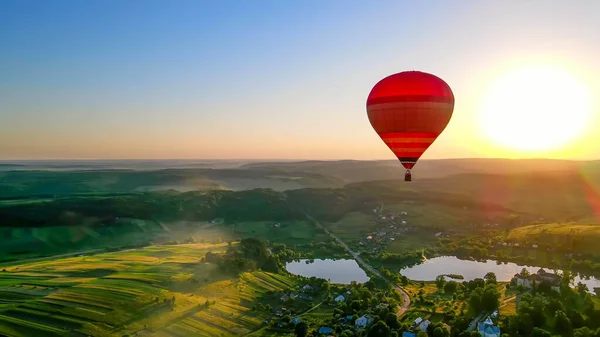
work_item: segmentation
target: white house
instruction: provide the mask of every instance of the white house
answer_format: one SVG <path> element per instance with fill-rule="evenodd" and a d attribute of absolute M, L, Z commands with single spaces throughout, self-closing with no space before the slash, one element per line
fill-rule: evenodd
<path fill-rule="evenodd" d="M 431 322 L 428 320 L 426 320 L 422 322 L 419 325 L 419 329 L 422 331 L 426 331 Z"/>
<path fill-rule="evenodd" d="M 345 297 L 342 295 L 338 295 L 340 296 L 337 296 L 334 300 L 339 303 L 339 302 L 343 302 L 345 301 Z"/>
<path fill-rule="evenodd" d="M 532 248 L 537 249 L 539 246 L 537 244 L 533 244 L 532 247 Z"/>
<path fill-rule="evenodd" d="M 372 318 L 366 314 L 355 320 L 355 327 L 358 328 L 363 328 L 367 327 L 372 321 Z"/>
<path fill-rule="evenodd" d="M 424 320 L 420 317 L 416 319 L 413 323 L 415 326 L 420 324 L 420 323 Z"/>
<path fill-rule="evenodd" d="M 435 237 L 439 237 L 444 233 L 441 232 L 439 232 L 435 234 Z"/>
<path fill-rule="evenodd" d="M 401 211 L 401 215 L 407 215 L 408 213 L 403 211 L 402 213 Z"/>
<path fill-rule="evenodd" d="M 307 284 L 303 286 L 302 289 L 305 292 L 312 292 L 314 289 L 311 285 Z"/>
<path fill-rule="evenodd" d="M 407 224 L 407 221 L 403 220 L 402 221 L 401 223 L 404 225 Z"/>

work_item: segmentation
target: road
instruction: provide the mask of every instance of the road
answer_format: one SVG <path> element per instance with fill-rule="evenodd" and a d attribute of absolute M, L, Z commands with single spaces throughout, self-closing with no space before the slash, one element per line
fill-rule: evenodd
<path fill-rule="evenodd" d="M 472 331 L 477 328 L 477 323 L 484 317 L 486 313 L 484 312 L 474 318 L 471 322 L 467 330 L 468 331 Z"/>
<path fill-rule="evenodd" d="M 318 221 L 308 214 L 306 214 L 307 218 L 311 221 L 317 226 L 322 229 L 330 236 L 345 248 L 362 267 L 373 274 L 390 284 L 401 294 L 402 298 L 402 304 L 397 312 L 397 316 L 403 315 L 408 309 L 410 305 L 410 298 L 407 292 L 402 288 L 385 277 L 378 271 L 374 268 L 365 262 L 359 255 L 359 254 L 350 249 L 348 245 L 321 225 Z"/>

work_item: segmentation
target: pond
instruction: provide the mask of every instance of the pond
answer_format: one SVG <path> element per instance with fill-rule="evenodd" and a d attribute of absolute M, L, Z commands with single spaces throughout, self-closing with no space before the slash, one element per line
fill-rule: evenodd
<path fill-rule="evenodd" d="M 316 259 L 312 261 L 304 259 L 297 261 L 286 263 L 286 270 L 290 273 L 307 277 L 315 277 L 328 280 L 332 283 L 345 284 L 349 284 L 353 281 L 360 283 L 365 283 L 370 279 L 363 269 L 362 270 L 355 260 L 347 259 L 341 259 L 337 260 L 329 259 Z"/>
<path fill-rule="evenodd" d="M 465 279 L 457 281 L 469 281 L 478 278 L 483 278 L 487 272 L 495 272 L 498 281 L 507 282 L 511 280 L 513 276 L 525 268 L 532 274 L 538 271 L 541 267 L 529 266 L 524 266 L 512 263 L 497 262 L 493 260 L 488 260 L 484 262 L 465 260 L 461 260 L 454 256 L 446 256 L 442 257 L 438 257 L 427 260 L 421 264 L 400 270 L 400 273 L 410 279 L 420 281 L 433 281 L 438 275 L 445 274 L 455 274 L 462 275 Z M 575 285 L 579 282 L 586 284 L 590 291 L 594 291 L 594 287 L 600 287 L 600 280 L 593 278 L 582 278 L 578 276 L 575 279 Z M 546 268 L 546 271 L 552 272 L 552 270 Z"/>

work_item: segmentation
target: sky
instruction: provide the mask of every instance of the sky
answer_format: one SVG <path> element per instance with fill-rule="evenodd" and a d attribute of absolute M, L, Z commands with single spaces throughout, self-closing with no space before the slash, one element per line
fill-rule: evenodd
<path fill-rule="evenodd" d="M 370 126 L 365 109 L 366 98 L 373 85 L 385 76 L 405 70 L 420 70 L 438 75 L 452 87 L 456 100 L 452 122 L 422 158 L 503 157 L 515 158 L 536 156 L 576 159 L 600 159 L 596 135 L 600 127 L 600 26 L 597 22 L 600 1 L 507 0 L 503 1 L 458 0 L 400 1 L 309 0 L 297 1 L 183 1 L 132 0 L 128 1 L 5 0 L 0 2 L 0 159 L 286 159 L 390 159 L 395 158 Z M 592 116 L 585 131 L 567 147 L 533 154 L 506 149 L 486 138 L 477 122 L 485 92 L 504 71 L 540 62 L 565 69 L 578 78 L 593 93 Z"/>

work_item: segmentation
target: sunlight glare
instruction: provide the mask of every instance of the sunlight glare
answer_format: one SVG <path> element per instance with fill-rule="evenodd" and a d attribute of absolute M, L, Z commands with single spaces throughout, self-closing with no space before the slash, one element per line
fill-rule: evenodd
<path fill-rule="evenodd" d="M 486 137 L 500 145 L 519 150 L 528 151 L 538 151 L 552 149 L 566 145 L 577 138 L 584 130 L 591 114 L 591 98 L 589 90 L 570 73 L 559 68 L 538 66 L 519 69 L 508 73 L 492 84 L 484 96 L 482 106 L 480 110 L 480 122 L 482 130 Z"/>

